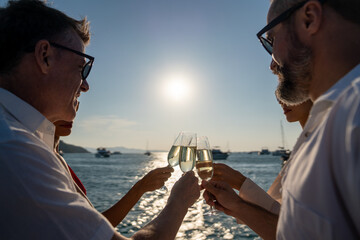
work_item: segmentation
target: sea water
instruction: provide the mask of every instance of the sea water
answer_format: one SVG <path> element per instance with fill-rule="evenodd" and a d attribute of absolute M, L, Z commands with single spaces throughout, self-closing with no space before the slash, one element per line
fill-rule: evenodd
<path fill-rule="evenodd" d="M 158 152 L 148 156 L 141 154 L 129 154 L 113 155 L 108 158 L 97 158 L 92 154 L 64 154 L 65 159 L 81 180 L 87 190 L 87 195 L 97 210 L 101 212 L 110 207 L 126 194 L 129 189 L 148 172 L 153 169 L 159 167 L 167 166 L 167 152 Z M 215 215 L 203 215 L 203 213 L 209 211 L 209 206 L 203 201 L 197 201 L 189 210 L 177 234 L 176 239 L 190 239 L 194 240 L 209 239 L 260 239 L 257 234 L 245 225 L 237 224 L 235 219 L 220 212 Z M 277 157 L 269 155 L 261 155 L 242 153 L 233 153 L 224 161 L 214 161 L 218 163 L 224 163 L 241 172 L 246 176 L 250 178 L 262 188 L 267 190 L 275 179 L 281 168 L 281 160 Z M 170 192 L 162 193 L 158 190 L 150 193 L 146 193 L 133 208 L 122 222 L 117 226 L 117 230 L 122 234 L 129 237 L 159 214 L 165 205 Z M 181 177 L 182 173 L 177 165 L 171 177 L 166 183 L 167 188 L 170 190 L 174 183 Z"/>

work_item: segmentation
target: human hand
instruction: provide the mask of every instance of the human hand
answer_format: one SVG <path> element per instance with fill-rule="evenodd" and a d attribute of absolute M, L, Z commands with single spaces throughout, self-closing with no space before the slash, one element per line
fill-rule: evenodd
<path fill-rule="evenodd" d="M 214 206 L 216 209 L 221 211 L 228 215 L 234 216 L 234 212 L 239 206 L 243 202 L 237 194 L 230 185 L 225 182 L 207 181 L 203 180 L 201 185 L 205 190 L 203 196 L 205 200 L 210 206 Z"/>
<path fill-rule="evenodd" d="M 239 190 L 240 190 L 241 187 L 243 182 L 245 181 L 246 177 L 239 172 L 224 164 L 218 163 L 214 163 L 213 165 L 214 171 L 213 175 L 211 179 L 213 181 L 221 182 L 225 182 L 229 184 L 232 188 Z"/>
<path fill-rule="evenodd" d="M 188 208 L 199 198 L 200 194 L 200 187 L 198 184 L 198 179 L 195 175 L 193 171 L 188 171 L 190 172 L 185 173 L 174 185 L 171 191 L 171 193 L 169 197 L 169 201 L 178 203 L 182 206 L 184 206 Z"/>
<path fill-rule="evenodd" d="M 174 171 L 172 167 L 168 166 L 166 166 L 166 167 L 154 169 L 147 173 L 138 183 L 138 184 L 140 188 L 143 193 L 150 191 L 153 191 L 157 189 L 161 188 L 171 175 L 172 172 Z"/>

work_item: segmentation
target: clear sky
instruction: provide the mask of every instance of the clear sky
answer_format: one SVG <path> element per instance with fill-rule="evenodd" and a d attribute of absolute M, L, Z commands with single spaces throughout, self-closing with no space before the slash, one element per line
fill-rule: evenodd
<path fill-rule="evenodd" d="M 220 146 L 223 150 L 240 151 L 259 150 L 264 147 L 274 150 L 282 144 L 281 138 L 280 121 L 283 123 L 287 148 L 292 148 L 301 130 L 299 123 L 287 123 L 274 94 L 277 84 L 277 77 L 273 75 L 269 69 L 271 58 L 256 39 L 256 34 L 266 23 L 269 0 L 109 0 L 105 1 L 93 0 L 52 0 L 52 6 L 75 18 L 86 16 L 91 23 L 92 39 L 85 52 L 95 57 L 94 65 L 89 77 L 90 91 L 80 97 L 80 108 L 74 123 L 72 135 L 63 139 L 65 142 L 86 147 L 111 147 L 120 146 L 145 149 L 147 141 L 150 149 L 169 150 L 175 137 L 179 131 L 185 130 L 208 136 L 211 144 Z M 0 0 L 1 6 L 5 5 L 6 0 Z"/>

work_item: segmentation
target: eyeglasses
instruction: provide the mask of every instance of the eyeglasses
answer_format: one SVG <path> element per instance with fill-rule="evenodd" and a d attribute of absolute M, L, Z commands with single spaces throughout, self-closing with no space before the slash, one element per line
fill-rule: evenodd
<path fill-rule="evenodd" d="M 89 74 L 92 67 L 94 61 L 94 57 L 91 56 L 78 51 L 72 49 L 59 44 L 53 42 L 49 42 L 50 44 L 51 45 L 57 48 L 63 49 L 69 51 L 70 51 L 80 56 L 87 58 L 88 60 L 83 67 L 82 70 L 81 75 L 82 73 L 82 80 L 84 80 L 85 81 Z"/>
<path fill-rule="evenodd" d="M 280 23 L 284 21 L 292 15 L 295 11 L 299 9 L 306 4 L 309 0 L 305 0 L 307 1 L 300 2 L 287 10 L 274 19 L 262 29 L 257 33 L 257 36 L 263 46 L 267 52 L 271 55 L 272 55 L 273 51 L 273 44 L 271 41 L 264 37 L 262 35 Z M 319 0 L 320 3 L 324 3 L 326 1 L 324 0 Z"/>

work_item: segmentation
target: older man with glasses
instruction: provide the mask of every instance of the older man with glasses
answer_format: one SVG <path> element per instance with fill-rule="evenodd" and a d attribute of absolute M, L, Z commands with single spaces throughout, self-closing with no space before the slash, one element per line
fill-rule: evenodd
<path fill-rule="evenodd" d="M 282 183 L 282 205 L 276 228 L 276 218 L 264 214 L 264 210 L 251 206 L 238 197 L 228 185 L 223 183 L 210 182 L 202 184 L 208 190 L 204 193 L 215 195 L 217 208 L 232 216 L 240 219 L 264 238 L 291 239 L 360 239 L 360 94 L 360 0 L 328 0 L 324 1 L 312 0 L 303 1 L 293 0 L 273 0 L 268 13 L 268 24 L 256 35 L 265 49 L 272 57 L 270 68 L 278 76 L 279 82 L 276 92 L 277 98 L 288 105 L 296 105 L 311 99 L 314 103 L 308 120 L 297 142 L 284 172 Z"/>
<path fill-rule="evenodd" d="M 129 239 L 120 235 L 103 215 L 97 211 L 88 200 L 78 193 L 66 163 L 54 155 L 54 122 L 59 120 L 72 121 L 75 116 L 80 94 L 89 90 L 87 79 L 95 58 L 86 54 L 84 50 L 89 40 L 89 28 L 86 19 L 78 21 L 67 16 L 63 13 L 47 6 L 43 1 L 36 0 L 9 1 L 6 8 L 0 8 L 0 161 L 0 213 L 0 239 Z M 174 185 L 167 204 L 159 216 L 133 235 L 132 239 L 174 239 L 188 209 L 199 196 L 198 180 L 193 173 L 187 173 Z"/>

